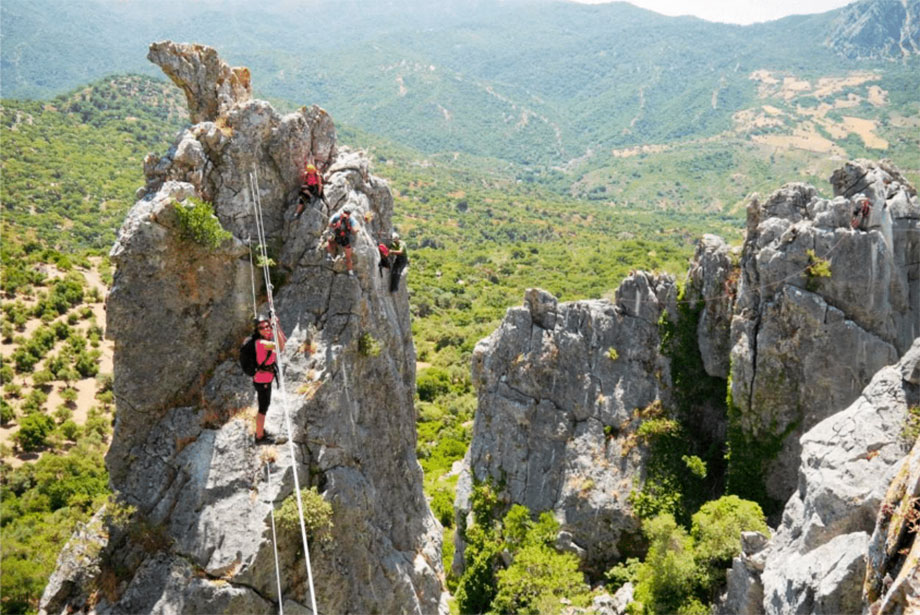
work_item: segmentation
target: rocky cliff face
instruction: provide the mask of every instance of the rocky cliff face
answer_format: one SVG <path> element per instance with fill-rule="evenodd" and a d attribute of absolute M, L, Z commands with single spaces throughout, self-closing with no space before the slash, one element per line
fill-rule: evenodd
<path fill-rule="evenodd" d="M 667 363 L 660 357 L 658 320 L 666 308 L 673 314 L 677 290 L 671 277 L 637 273 L 624 280 L 613 301 L 584 301 L 560 304 L 548 293 L 533 289 L 527 291 L 524 307 L 510 309 L 498 330 L 474 348 L 473 377 L 480 398 L 470 450 L 458 486 L 458 523 L 463 528 L 470 509 L 470 493 L 475 483 L 492 480 L 505 504 L 520 503 L 535 511 L 552 510 L 565 527 L 559 545 L 581 555 L 589 566 L 620 552 L 618 544 L 639 529 L 626 499 L 642 475 L 644 451 L 637 443 L 635 431 L 642 411 L 662 396 L 663 383 L 669 380 Z M 461 569 L 463 544 L 456 550 L 454 568 Z"/>
<path fill-rule="evenodd" d="M 280 117 L 268 103 L 251 99 L 246 69 L 229 69 L 211 48 L 167 42 L 151 45 L 150 57 L 186 92 L 194 121 L 165 156 L 145 160 L 146 181 L 111 253 L 117 269 L 108 302 L 107 332 L 115 341 L 116 428 L 107 464 L 120 504 L 134 506 L 137 513 L 120 526 L 105 511 L 66 548 L 42 599 L 42 612 L 95 611 L 99 613 L 182 612 L 275 612 L 278 604 L 269 515 L 293 489 L 293 471 L 298 471 L 302 486 L 315 486 L 333 511 L 329 540 L 310 539 L 317 605 L 322 612 L 437 612 L 445 610 L 439 527 L 423 498 L 421 470 L 415 458 L 414 393 L 415 359 L 405 290 L 391 294 L 376 271 L 376 238 L 391 232 L 392 199 L 386 182 L 369 174 L 367 158 L 336 147 L 334 124 L 318 106 Z M 269 252 L 277 264 L 273 273 L 275 307 L 289 341 L 284 355 L 286 392 L 275 389 L 266 429 L 283 433 L 282 408 L 291 412 L 295 460 L 285 445 L 256 447 L 253 442 L 254 390 L 236 363 L 236 349 L 250 328 L 254 290 L 265 300 L 258 269 L 253 279 L 248 242 L 257 233 L 247 188 L 251 177 L 258 182 Z M 218 220 L 233 235 L 214 251 L 188 242 L 180 234 L 173 203 L 194 195 L 211 202 Z M 325 264 L 322 235 L 332 213 L 349 205 L 360 225 L 355 243 L 355 278 L 347 277 L 342 263 Z M 305 612 L 309 601 L 300 534 L 280 537 L 281 583 L 286 612 Z M 298 220 L 291 219 L 303 164 L 308 158 L 327 170 L 326 204 L 318 202 Z M 270 486 L 266 479 L 266 465 L 274 472 Z"/>
<path fill-rule="evenodd" d="M 731 397 L 746 447 L 771 442 L 779 451 L 765 467 L 767 495 L 782 503 L 793 493 L 801 449 L 798 438 L 817 423 L 850 404 L 878 370 L 897 361 L 920 332 L 920 209 L 914 189 L 890 165 L 865 162 L 849 163 L 832 177 L 835 199 L 822 199 L 811 185 L 789 184 L 761 203 L 756 200 L 749 206 L 746 238 L 741 259 L 741 274 L 731 327 Z M 853 209 L 864 197 L 872 203 L 871 215 L 862 230 L 850 228 Z"/>
<path fill-rule="evenodd" d="M 880 370 L 851 406 L 821 422 L 801 437 L 802 455 L 796 491 L 786 505 L 780 527 L 768 543 L 761 542 L 736 560 L 729 576 L 729 587 L 722 613 L 858 613 L 874 602 L 873 612 L 904 613 L 904 606 L 917 598 L 916 532 L 918 483 L 916 435 L 904 436 L 909 409 L 920 404 L 920 337 L 898 363 Z M 905 457 L 912 444 L 915 451 Z"/>

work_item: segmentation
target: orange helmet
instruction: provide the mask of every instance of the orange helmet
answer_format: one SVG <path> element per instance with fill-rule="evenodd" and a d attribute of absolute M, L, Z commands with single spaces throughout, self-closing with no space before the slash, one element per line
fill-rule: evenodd
<path fill-rule="evenodd" d="M 316 171 L 316 167 L 311 163 L 306 165 L 306 170 L 309 172 L 314 172 Z"/>

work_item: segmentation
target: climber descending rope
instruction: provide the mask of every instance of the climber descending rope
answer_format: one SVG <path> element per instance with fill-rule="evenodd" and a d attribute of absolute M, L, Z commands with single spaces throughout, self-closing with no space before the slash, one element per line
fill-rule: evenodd
<path fill-rule="evenodd" d="M 287 406 L 288 397 L 285 386 L 282 353 L 277 352 L 277 369 L 281 399 L 281 405 L 287 431 L 289 450 L 291 458 L 297 504 L 311 601 L 312 613 L 318 614 L 305 526 L 303 506 L 290 418 Z M 254 170 L 249 175 L 249 184 L 251 201 L 258 234 L 260 263 L 262 267 L 270 316 L 270 323 L 276 338 L 281 334 L 275 312 L 266 243 L 259 188 L 258 173 Z M 281 595 L 279 590 L 279 605 L 281 602 Z"/>

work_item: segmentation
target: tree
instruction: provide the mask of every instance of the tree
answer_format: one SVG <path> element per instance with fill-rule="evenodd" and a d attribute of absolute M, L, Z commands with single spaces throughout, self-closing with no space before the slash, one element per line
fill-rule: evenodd
<path fill-rule="evenodd" d="M 694 541 L 694 556 L 703 574 L 704 589 L 711 592 L 719 587 L 725 579 L 724 570 L 730 567 L 733 558 L 741 553 L 741 532 L 746 531 L 758 531 L 770 535 L 761 507 L 755 502 L 744 500 L 734 495 L 729 495 L 703 505 L 697 513 L 693 515 L 690 535 Z"/>
<path fill-rule="evenodd" d="M 42 413 L 36 412 L 23 417 L 20 422 L 20 430 L 15 434 L 18 440 L 20 445 L 24 451 L 33 451 L 42 448 L 45 444 L 47 435 L 51 432 L 54 427 L 54 422 L 52 418 Z"/>
<path fill-rule="evenodd" d="M 643 533 L 649 541 L 649 549 L 645 560 L 639 570 L 634 600 L 643 604 L 648 613 L 661 615 L 679 612 L 684 604 L 691 601 L 697 584 L 698 575 L 693 553 L 692 540 L 685 530 L 677 524 L 671 513 L 663 513 L 643 523 Z"/>

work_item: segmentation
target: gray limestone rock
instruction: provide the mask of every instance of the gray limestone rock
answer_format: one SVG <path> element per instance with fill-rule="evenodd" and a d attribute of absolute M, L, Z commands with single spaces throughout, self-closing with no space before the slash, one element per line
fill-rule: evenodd
<path fill-rule="evenodd" d="M 743 432 L 757 441 L 781 438 L 781 452 L 767 465 L 767 494 L 781 502 L 790 496 L 795 486 L 794 478 L 800 452 L 799 437 L 814 425 L 853 401 L 877 370 L 896 361 L 920 333 L 920 207 L 914 190 L 889 164 L 860 162 L 846 164 L 832 179 L 837 199 L 821 199 L 813 187 L 791 183 L 771 195 L 764 204 L 754 200 L 748 210 L 748 231 L 742 253 L 740 282 L 731 327 L 731 392 Z M 874 212 L 867 227 L 853 230 L 849 222 L 856 199 L 869 198 Z M 828 277 L 820 273 L 824 263 L 829 269 Z"/>
<path fill-rule="evenodd" d="M 802 437 L 797 489 L 786 505 L 780 526 L 764 550 L 737 558 L 731 575 L 723 612 L 761 613 L 753 605 L 753 598 L 763 591 L 763 612 L 777 614 L 795 612 L 824 613 L 859 613 L 865 605 L 861 590 L 868 563 L 875 589 L 869 601 L 879 599 L 884 577 L 894 562 L 884 563 L 893 550 L 885 545 L 890 514 L 878 513 L 887 491 L 903 494 L 905 489 L 887 488 L 903 463 L 906 445 L 901 434 L 908 409 L 920 402 L 920 388 L 904 378 L 920 359 L 920 341 L 919 337 L 899 363 L 881 369 L 853 403 L 847 408 L 822 421 Z"/>
<path fill-rule="evenodd" d="M 583 301 L 560 304 L 544 290 L 527 290 L 523 307 L 509 309 L 499 329 L 475 346 L 472 372 L 479 398 L 471 446 L 457 489 L 457 519 L 462 528 L 470 509 L 470 496 L 473 483 L 491 479 L 500 489 L 499 496 L 507 507 L 518 502 L 533 511 L 552 511 L 561 524 L 566 548 L 583 556 L 587 566 L 617 553 L 620 540 L 638 531 L 638 523 L 626 499 L 642 475 L 643 451 L 636 443 L 635 430 L 640 422 L 639 412 L 661 398 L 663 384 L 669 381 L 667 362 L 659 355 L 658 319 L 666 307 L 673 315 L 676 289 L 672 278 L 639 272 L 626 279 L 617 291 L 615 301 Z M 454 570 L 462 568 L 462 539 L 454 561 Z"/>
<path fill-rule="evenodd" d="M 898 614 L 911 612 L 920 599 L 920 543 L 917 539 L 917 528 L 920 521 L 920 442 L 915 429 L 905 434 L 905 444 L 908 436 L 914 438 L 911 451 L 901 464 L 879 508 L 874 529 L 870 538 L 867 553 L 867 567 L 863 597 L 871 612 L 879 614 Z M 911 359 L 914 369 L 920 366 L 920 359 L 915 352 Z M 919 387 L 915 387 L 914 403 L 920 399 Z M 914 349 L 920 352 L 920 343 L 916 343 Z M 919 406 L 914 406 L 914 418 Z"/>
<path fill-rule="evenodd" d="M 107 335 L 115 341 L 116 428 L 106 464 L 119 501 L 136 509 L 128 530 L 111 529 L 92 563 L 78 563 L 79 551 L 65 550 L 42 604 L 42 612 L 85 609 L 95 576 L 108 575 L 110 590 L 94 608 L 100 613 L 269 613 L 277 611 L 277 593 L 270 516 L 293 491 L 296 471 L 302 487 L 314 486 L 333 509 L 332 526 L 322 536 L 311 536 L 309 546 L 318 607 L 321 612 L 446 613 L 439 526 L 423 497 L 421 468 L 417 462 L 414 399 L 415 360 L 406 290 L 391 293 L 377 273 L 376 237 L 390 234 L 393 201 L 385 181 L 370 174 L 366 157 L 337 147 L 332 119 L 317 106 L 281 117 L 264 101 L 251 100 L 240 68 L 228 72 L 210 47 L 158 43 L 150 53 L 188 93 L 194 121 L 165 157 L 145 160 L 148 184 L 127 218 L 112 253 L 117 272 L 107 305 Z M 252 312 L 268 310 L 261 272 L 249 263 L 256 229 L 249 186 L 255 186 L 262 211 L 269 255 L 274 259 L 274 308 L 288 339 L 266 424 L 267 431 L 293 436 L 286 444 L 256 447 L 253 442 L 254 389 L 237 364 L 237 349 L 251 329 Z M 178 229 L 173 203 L 194 195 L 213 204 L 217 220 L 233 235 L 216 250 L 190 244 Z M 282 594 L 286 612 L 306 612 L 311 604 L 300 534 L 278 538 Z M 348 205 L 359 227 L 353 240 L 355 277 L 346 276 L 341 260 L 325 264 L 325 232 L 330 216 Z M 307 158 L 325 170 L 327 202 L 317 201 L 296 221 L 290 216 L 300 181 L 299 172 Z"/>
<path fill-rule="evenodd" d="M 150 45 L 147 59 L 159 66 L 186 95 L 192 123 L 198 123 L 215 120 L 235 105 L 243 103 L 251 99 L 251 87 L 249 69 L 241 67 L 231 68 L 219 58 L 218 53 L 214 48 L 202 45 L 162 41 Z"/>
<path fill-rule="evenodd" d="M 729 359 L 731 344 L 730 334 L 732 317 L 732 311 L 739 270 L 733 263 L 732 255 L 728 245 L 719 237 L 707 234 L 702 237 L 688 273 L 688 282 L 684 300 L 690 302 L 702 302 L 697 332 L 698 343 L 704 366 L 708 375 L 726 379 L 729 373 Z"/>

